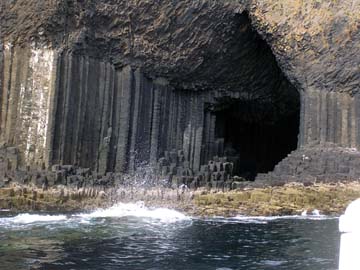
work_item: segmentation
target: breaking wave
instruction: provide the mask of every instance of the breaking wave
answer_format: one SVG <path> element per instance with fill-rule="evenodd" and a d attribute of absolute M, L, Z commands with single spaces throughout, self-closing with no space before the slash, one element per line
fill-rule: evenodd
<path fill-rule="evenodd" d="M 227 218 L 219 216 L 220 217 L 209 218 L 205 220 L 209 221 L 217 222 L 234 223 L 243 223 L 266 224 L 278 220 L 323 220 L 338 219 L 338 217 L 333 216 L 329 216 L 320 214 L 320 211 L 315 209 L 316 210 L 312 211 L 308 214 L 308 213 L 304 211 L 301 215 L 295 215 L 273 216 L 243 216 L 239 215 L 234 217 Z"/>
<path fill-rule="evenodd" d="M 8 225 L 17 224 L 21 225 L 21 224 L 42 223 L 47 223 L 63 221 L 67 219 L 68 218 L 64 215 L 48 215 L 30 214 L 26 213 L 24 214 L 20 214 L 14 217 L 9 217 L 1 218 L 0 221 L 0 225 Z"/>
<path fill-rule="evenodd" d="M 102 218 L 133 217 L 142 218 L 159 221 L 163 223 L 171 223 L 186 220 L 191 220 L 191 218 L 175 210 L 164 208 L 149 208 L 140 202 L 138 203 L 127 203 L 129 204 L 121 203 L 117 204 L 109 208 L 96 210 L 92 212 L 69 215 L 51 215 L 31 214 L 27 213 L 18 215 L 13 217 L 8 217 L 0 218 L 0 225 L 6 226 L 17 225 L 38 224 L 64 222 L 77 222 L 81 223 L 89 221 L 93 219 Z"/>
<path fill-rule="evenodd" d="M 264 224 L 281 219 L 318 220 L 324 220 L 338 218 L 329 216 L 321 215 L 317 209 L 309 213 L 304 211 L 301 215 L 285 216 L 241 216 L 229 217 L 196 218 L 190 217 L 176 210 L 165 208 L 150 208 L 145 206 L 143 202 L 139 202 L 137 203 L 118 203 L 108 208 L 95 210 L 95 211 L 69 215 L 50 215 L 32 214 L 26 213 L 11 217 L 6 217 L 0 218 L 0 225 L 5 226 L 19 226 L 39 224 L 45 224 L 82 223 L 90 223 L 98 219 L 109 218 L 113 218 L 132 217 L 137 218 L 151 222 L 171 223 L 189 220 L 200 220 L 214 222 L 239 223 L 247 223 Z"/>
<path fill-rule="evenodd" d="M 88 219 L 91 218 L 121 217 L 134 217 L 154 219 L 159 220 L 162 222 L 173 222 L 185 220 L 190 220 L 190 217 L 186 216 L 186 215 L 175 210 L 170 209 L 166 208 L 156 208 L 152 209 L 152 208 L 145 207 L 143 203 L 139 202 L 140 203 L 120 203 L 106 209 L 100 209 L 90 213 L 86 214 L 81 214 L 77 216 Z"/>

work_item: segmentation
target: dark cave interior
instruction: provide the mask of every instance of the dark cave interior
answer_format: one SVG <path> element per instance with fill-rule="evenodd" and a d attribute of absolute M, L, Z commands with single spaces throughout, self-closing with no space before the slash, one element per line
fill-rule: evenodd
<path fill-rule="evenodd" d="M 292 151 L 296 149 L 299 126 L 299 106 L 296 108 L 290 108 L 288 112 L 283 114 L 277 114 L 273 111 L 268 111 L 270 105 L 260 104 L 249 101 L 234 101 L 229 105 L 216 112 L 216 122 L 215 137 L 224 139 L 224 155 L 230 158 L 234 163 L 234 174 L 248 180 L 255 180 L 257 173 L 267 173 L 273 170 L 275 166 Z"/>

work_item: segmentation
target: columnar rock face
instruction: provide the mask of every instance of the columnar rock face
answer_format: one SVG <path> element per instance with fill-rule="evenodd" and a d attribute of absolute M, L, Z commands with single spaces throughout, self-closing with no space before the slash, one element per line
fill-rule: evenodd
<path fill-rule="evenodd" d="M 110 171 L 124 172 L 130 169 L 134 171 L 139 164 L 155 164 L 165 151 L 176 149 L 183 151 L 192 168 L 199 168 L 203 134 L 205 95 L 191 92 L 183 92 L 170 87 L 168 81 L 162 78 L 148 79 L 140 70 L 126 66 L 120 69 L 109 63 L 101 60 L 69 53 L 50 50 L 39 50 L 8 46 L 4 49 L 4 84 L 2 97 L 1 132 L 3 143 L 19 147 L 22 165 L 49 166 L 53 164 L 76 164 L 82 167 L 88 167 L 103 173 Z M 208 103 L 211 99 L 211 95 L 207 95 Z"/>
<path fill-rule="evenodd" d="M 259 175 L 257 180 L 309 181 L 326 181 L 355 180 L 359 179 L 360 173 L 359 169 L 360 163 L 360 133 L 359 94 L 351 95 L 347 93 L 329 92 L 309 89 L 301 94 L 300 129 L 298 144 L 298 149 L 290 154 L 274 168 L 273 172 L 267 175 Z"/>
<path fill-rule="evenodd" d="M 65 1 L 5 0 L 0 5 L 0 106 L 0 136 L 2 144 L 19 149 L 9 151 L 20 155 L 15 167 L 49 167 L 54 164 L 72 164 L 98 171 L 101 175 L 107 172 L 134 172 L 140 167 L 147 165 L 161 169 L 163 175 L 176 174 L 176 167 L 189 174 L 217 172 L 203 167 L 218 161 L 232 160 L 234 167 L 231 171 L 242 176 L 260 173 L 258 179 L 285 179 L 326 178 L 333 174 L 346 175 L 350 178 L 360 177 L 360 172 L 349 169 L 360 157 L 359 67 L 360 59 L 359 3 L 355 1 L 271 1 L 184 1 L 178 2 L 163 0 L 152 3 L 145 1 Z M 311 160 L 316 164 L 326 164 L 321 172 L 303 163 Z M 265 174 L 273 168 L 273 174 Z"/>
<path fill-rule="evenodd" d="M 2 56 L 2 69 L 3 73 L 2 77 L 1 100 L 1 140 L 9 145 L 16 145 L 22 153 L 22 161 L 25 163 L 36 163 L 40 165 L 45 162 L 46 142 L 48 122 L 48 116 L 50 112 L 50 106 L 49 102 L 53 95 L 54 86 L 53 81 L 55 78 L 53 71 L 56 66 L 54 62 L 54 54 L 52 50 L 44 49 L 21 48 L 10 44 L 5 44 Z"/>
<path fill-rule="evenodd" d="M 359 95 L 352 96 L 346 93 L 329 92 L 321 91 L 313 91 L 310 89 L 302 93 L 301 102 L 302 106 L 301 113 L 301 130 L 299 138 L 299 146 L 303 147 L 315 145 L 322 145 L 331 144 L 342 147 L 349 148 L 360 148 L 360 142 L 359 138 L 360 132 Z"/>

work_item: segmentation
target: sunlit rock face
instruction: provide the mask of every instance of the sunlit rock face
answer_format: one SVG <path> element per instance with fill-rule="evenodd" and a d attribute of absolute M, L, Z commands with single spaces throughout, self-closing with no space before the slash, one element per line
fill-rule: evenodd
<path fill-rule="evenodd" d="M 9 145 L 16 145 L 22 153 L 21 160 L 28 165 L 34 163 L 40 165 L 46 162 L 47 154 L 47 137 L 49 130 L 49 114 L 52 108 L 51 100 L 54 93 L 54 83 L 55 75 L 52 71 L 56 68 L 54 54 L 53 50 L 45 48 L 39 49 L 33 48 L 31 45 L 27 48 L 23 48 L 5 42 L 3 49 L 2 66 L 3 73 L 1 95 L 1 141 Z"/>
<path fill-rule="evenodd" d="M 360 172 L 349 169 L 358 163 L 360 141 L 359 78 L 359 4 L 355 1 L 241 1 L 115 1 L 45 1 L 6 0 L 1 3 L 0 13 L 2 50 L 0 54 L 1 118 L 1 138 L 7 145 L 19 147 L 22 165 L 74 164 L 84 167 L 89 167 L 102 173 L 111 171 L 126 172 L 148 163 L 155 166 L 166 176 L 183 171 L 186 177 L 205 168 L 216 157 L 228 157 L 235 165 L 233 172 L 247 179 L 262 178 L 304 179 L 325 178 L 331 175 L 356 178 Z M 314 167 L 301 165 L 311 159 Z"/>

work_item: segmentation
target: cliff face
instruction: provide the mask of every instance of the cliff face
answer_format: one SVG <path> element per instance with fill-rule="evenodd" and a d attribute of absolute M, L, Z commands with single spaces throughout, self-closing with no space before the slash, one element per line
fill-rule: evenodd
<path fill-rule="evenodd" d="M 240 37 L 238 33 L 242 23 L 235 19 L 236 14 L 249 13 L 254 27 L 266 40 L 272 49 L 283 71 L 298 88 L 305 89 L 312 88 L 355 93 L 357 88 L 359 77 L 357 70 L 359 59 L 358 51 L 359 29 L 359 12 L 360 4 L 356 1 L 324 1 L 320 0 L 284 1 L 258 1 L 254 0 L 242 1 L 183 1 L 179 2 L 167 1 L 118 1 L 114 0 L 100 1 L 49 1 L 45 3 L 21 0 L 13 1 L 7 0 L 2 2 L 2 32 L 5 40 L 22 43 L 49 41 L 54 47 L 66 47 L 71 50 L 77 50 L 103 58 L 112 58 L 114 63 L 147 66 L 150 73 L 167 74 L 173 79 L 177 76 L 183 83 L 187 76 L 193 77 L 190 82 L 194 82 L 194 70 L 203 64 L 210 58 L 213 65 L 228 63 L 233 50 L 242 42 L 236 42 Z"/>
<path fill-rule="evenodd" d="M 250 8 L 254 26 L 263 36 L 271 46 L 283 70 L 299 90 L 321 90 L 345 93 L 355 95 L 359 90 L 359 82 L 360 78 L 359 69 L 360 58 L 359 54 L 360 26 L 360 3 L 356 1 L 313 1 L 309 0 L 297 1 L 258 1 L 254 0 Z"/>
<path fill-rule="evenodd" d="M 349 178 L 358 179 L 360 124 L 359 106 L 360 58 L 359 54 L 360 48 L 360 2 L 354 1 L 253 1 L 249 9 L 253 25 L 266 40 L 271 47 L 283 71 L 300 92 L 301 98 L 299 149 L 276 166 L 273 175 L 275 179 L 284 178 L 292 180 L 304 178 L 323 180 L 331 179 L 344 180 Z"/>
<path fill-rule="evenodd" d="M 10 145 L 16 145 L 21 149 L 24 157 L 24 162 L 31 163 L 37 160 L 43 160 L 47 142 L 47 129 L 51 107 L 49 103 L 53 94 L 53 72 L 56 68 L 54 61 L 53 63 L 54 55 L 53 51 L 45 49 L 26 49 L 18 47 L 13 47 L 9 44 L 5 44 L 3 55 L 3 70 L 1 99 L 2 103 L 1 110 L 1 136 L 2 140 Z"/>
<path fill-rule="evenodd" d="M 19 148 L 21 167 L 26 165 L 47 167 L 53 164 L 73 164 L 94 169 L 101 173 L 112 171 L 131 171 L 146 164 L 154 165 L 164 177 L 179 176 L 194 180 L 194 173 L 201 172 L 199 181 L 223 182 L 235 173 L 247 178 L 254 173 L 266 173 L 298 146 L 298 150 L 276 167 L 273 175 L 261 175 L 262 178 L 296 178 L 326 176 L 335 172 L 357 178 L 358 172 L 345 169 L 357 164 L 360 155 L 332 149 L 354 148 L 353 152 L 360 146 L 359 76 L 359 18 L 360 4 L 355 1 L 282 1 L 200 1 L 98 1 L 48 1 L 42 4 L 37 1 L 7 0 L 1 4 L 0 82 L 1 90 L 1 138 L 3 143 Z M 296 169 L 303 160 L 304 153 L 319 161 L 316 166 L 334 159 L 334 165 L 327 165 L 319 172 L 307 167 L 299 173 Z M 314 145 L 332 154 L 320 156 L 310 151 Z M 215 156 L 228 158 L 219 159 L 216 169 L 211 162 Z M 229 160 L 233 164 L 231 169 L 225 169 Z"/>

